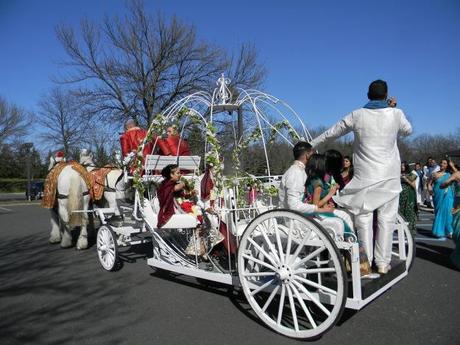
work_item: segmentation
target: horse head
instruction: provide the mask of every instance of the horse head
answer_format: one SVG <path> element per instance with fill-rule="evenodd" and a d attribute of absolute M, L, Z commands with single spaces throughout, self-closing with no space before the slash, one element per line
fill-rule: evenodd
<path fill-rule="evenodd" d="M 95 167 L 92 153 L 90 152 L 86 149 L 82 149 L 80 152 L 79 161 L 79 163 L 87 168 L 93 168 Z M 89 169 L 87 170 L 91 170 L 93 169 Z"/>
<path fill-rule="evenodd" d="M 49 161 L 48 171 L 50 171 L 56 164 L 57 163 L 53 156 L 50 156 Z"/>

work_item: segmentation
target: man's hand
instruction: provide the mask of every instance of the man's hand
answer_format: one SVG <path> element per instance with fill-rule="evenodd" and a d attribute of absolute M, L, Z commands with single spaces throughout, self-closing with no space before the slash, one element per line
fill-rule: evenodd
<path fill-rule="evenodd" d="M 397 101 L 396 97 L 390 97 L 387 102 L 388 102 L 388 106 L 393 108 L 397 106 Z"/>
<path fill-rule="evenodd" d="M 327 205 L 325 206 L 324 206 L 320 208 L 318 207 L 316 210 L 316 212 L 323 213 L 333 213 L 335 209 L 335 208 L 336 207 Z"/>
<path fill-rule="evenodd" d="M 337 190 L 339 190 L 340 186 L 341 185 L 335 184 L 330 187 L 329 195 L 331 195 L 332 196 L 336 194 Z"/>
<path fill-rule="evenodd" d="M 128 166 L 131 161 L 135 155 L 135 152 L 129 152 L 131 153 L 127 154 L 123 160 L 122 164 L 125 166 Z"/>

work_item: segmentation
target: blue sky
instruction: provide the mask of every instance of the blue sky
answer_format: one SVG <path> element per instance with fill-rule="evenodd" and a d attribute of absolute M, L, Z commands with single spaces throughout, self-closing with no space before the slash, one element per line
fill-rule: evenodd
<path fill-rule="evenodd" d="M 414 126 L 415 134 L 427 133 L 440 134 L 453 133 L 460 125 L 460 113 L 458 103 L 460 97 L 460 0 L 406 1 L 334 1 L 321 0 L 292 1 L 288 0 L 246 1 L 158 1 L 145 1 L 148 12 L 160 11 L 167 16 L 175 14 L 186 22 L 196 26 L 199 36 L 229 49 L 234 48 L 244 42 L 253 42 L 268 70 L 268 76 L 264 90 L 286 101 L 301 115 L 308 126 L 331 125 L 348 112 L 366 103 L 366 92 L 369 81 L 380 78 L 388 81 L 390 95 L 398 96 L 398 105 L 404 110 Z M 77 26 L 83 16 L 101 22 L 105 15 L 122 15 L 125 11 L 125 2 L 118 0 L 85 0 L 73 1 L 43 0 L 38 1 L 12 0 L 0 0 L 0 94 L 8 100 L 31 110 L 35 109 L 40 96 L 53 86 L 50 77 L 59 73 L 58 61 L 65 59 L 65 55 L 55 36 L 54 28 L 59 22 Z"/>

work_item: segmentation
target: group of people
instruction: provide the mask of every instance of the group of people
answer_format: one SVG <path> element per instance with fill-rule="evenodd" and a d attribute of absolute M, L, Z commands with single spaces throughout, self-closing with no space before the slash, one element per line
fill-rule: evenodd
<path fill-rule="evenodd" d="M 432 235 L 441 239 L 448 238 L 452 238 L 454 228 L 453 221 L 453 217 L 456 212 L 454 203 L 455 199 L 455 185 L 448 188 L 443 188 L 443 183 L 460 169 L 447 157 L 440 160 L 439 166 L 432 157 L 429 157 L 426 165 L 422 168 L 421 164 L 417 162 L 414 169 L 409 166 L 406 161 L 401 163 L 401 178 L 402 190 L 400 198 L 399 211 L 408 222 L 411 230 L 415 235 L 415 225 L 420 207 L 424 206 L 428 208 L 434 209 L 435 218 L 432 228 Z"/>
<path fill-rule="evenodd" d="M 281 206 L 309 214 L 314 213 L 335 215 L 321 220 L 323 224 L 333 221 L 340 227 L 340 222 L 346 223 L 356 232 L 358 239 L 366 254 L 370 266 L 374 262 L 379 274 L 387 274 L 390 268 L 393 233 L 399 202 L 399 195 L 402 190 L 400 180 L 400 158 L 397 142 L 398 135 L 410 135 L 412 128 L 401 109 L 396 108 L 396 101 L 392 99 L 388 100 L 388 88 L 385 81 L 377 80 L 369 85 L 368 94 L 369 102 L 361 108 L 353 111 L 336 124 L 309 143 L 303 142 L 297 144 L 293 150 L 295 161 L 282 178 L 279 194 Z M 320 158 L 315 156 L 314 148 L 324 142 L 335 139 L 350 132 L 354 132 L 354 145 L 352 179 L 349 178 L 350 170 L 349 165 L 340 175 L 344 187 L 336 195 L 337 187 L 333 187 L 325 194 L 324 182 L 308 175 L 314 170 L 306 170 L 308 163 L 315 165 Z M 313 192 L 312 203 L 304 202 L 306 189 Z M 376 219 L 377 231 L 374 244 L 374 215 Z M 350 180 L 345 186 L 344 179 Z M 311 163 L 312 157 L 315 162 Z"/>
<path fill-rule="evenodd" d="M 190 149 L 186 140 L 180 137 L 176 126 L 171 126 L 167 128 L 167 137 L 165 138 L 154 136 L 151 141 L 146 142 L 143 149 L 143 155 L 152 154 L 155 146 L 158 150 L 158 154 L 168 156 L 170 155 L 175 156 L 186 156 L 190 155 Z M 144 140 L 147 134 L 146 130 L 139 127 L 134 119 L 130 118 L 125 123 L 125 132 L 120 137 L 120 143 L 122 155 L 122 159 L 126 159 L 127 156 L 136 152 L 139 146 Z"/>

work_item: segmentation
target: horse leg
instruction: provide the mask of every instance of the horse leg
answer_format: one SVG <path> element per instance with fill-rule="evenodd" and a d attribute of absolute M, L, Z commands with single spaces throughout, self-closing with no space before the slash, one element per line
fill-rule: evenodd
<path fill-rule="evenodd" d="M 88 225 L 88 213 L 86 212 L 82 213 L 80 234 L 78 239 L 76 247 L 78 250 L 87 249 L 88 247 L 88 233 L 87 229 Z M 90 199 L 89 195 L 85 195 L 84 197 L 83 195 L 83 210 L 87 212 Z"/>
<path fill-rule="evenodd" d="M 67 208 L 68 199 L 61 199 L 59 200 L 58 201 L 58 211 L 61 223 L 62 236 L 61 243 L 62 244 L 60 244 L 62 248 L 68 248 L 72 246 L 72 237 L 70 229 L 69 220 L 69 216 Z"/>
<path fill-rule="evenodd" d="M 51 230 L 50 234 L 49 243 L 54 244 L 61 242 L 61 235 L 59 221 L 59 217 L 56 209 L 54 208 L 50 210 L 50 216 Z"/>

